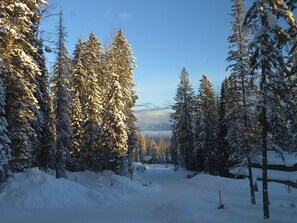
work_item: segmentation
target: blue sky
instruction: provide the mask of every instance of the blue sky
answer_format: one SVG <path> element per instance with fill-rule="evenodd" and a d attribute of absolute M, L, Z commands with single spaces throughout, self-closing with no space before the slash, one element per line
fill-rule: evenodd
<path fill-rule="evenodd" d="M 225 70 L 228 65 L 225 61 L 228 51 L 228 44 L 227 39 L 230 34 L 230 22 L 233 18 L 229 15 L 231 8 L 231 0 L 83 0 L 48 0 L 56 4 L 58 11 L 60 6 L 64 13 L 65 25 L 68 33 L 67 42 L 68 48 L 71 54 L 78 37 L 82 36 L 85 40 L 90 32 L 94 32 L 104 46 L 108 46 L 112 41 L 112 33 L 122 27 L 136 57 L 137 68 L 135 74 L 136 89 L 139 97 L 136 110 L 149 109 L 160 109 L 167 108 L 174 102 L 173 98 L 179 81 L 179 76 L 182 68 L 186 67 L 193 87 L 196 93 L 201 75 L 206 74 L 214 85 L 217 92 L 219 91 L 221 82 L 228 74 Z M 58 20 L 57 15 L 44 22 L 43 27 L 48 31 L 54 31 Z"/>
<path fill-rule="evenodd" d="M 119 28 L 123 29 L 137 59 L 137 67 L 135 74 L 136 88 L 140 96 L 138 104 L 147 103 L 154 103 L 158 105 L 163 105 L 172 101 L 182 67 L 186 67 L 190 75 L 193 86 L 197 91 L 199 80 L 202 74 L 207 74 L 212 82 L 217 86 L 227 74 L 225 71 L 227 64 L 225 60 L 228 50 L 227 37 L 228 39 L 231 17 L 227 14 L 230 13 L 231 0 L 113 0 L 67 0 L 57 1 L 49 0 L 63 10 L 66 29 L 68 34 L 67 43 L 70 52 L 72 52 L 77 38 L 81 35 L 85 40 L 90 32 L 94 32 L 99 38 L 103 45 L 110 44 L 112 33 Z M 54 31 L 58 17 L 52 17 L 49 22 L 43 23 L 47 30 Z"/>

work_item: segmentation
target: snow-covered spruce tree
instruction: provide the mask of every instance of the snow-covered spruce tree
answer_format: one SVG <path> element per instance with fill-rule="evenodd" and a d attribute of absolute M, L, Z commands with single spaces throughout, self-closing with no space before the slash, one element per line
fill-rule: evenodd
<path fill-rule="evenodd" d="M 83 52 L 83 42 L 81 38 L 79 38 L 74 51 L 74 55 L 72 63 L 73 67 L 72 76 L 72 86 L 71 93 L 72 91 L 71 114 L 71 120 L 73 133 L 72 134 L 72 144 L 73 146 L 71 151 L 71 155 L 73 162 L 73 168 L 78 169 L 82 161 L 81 162 L 80 156 L 80 152 L 82 144 L 83 132 L 82 123 L 84 118 L 86 114 L 83 114 L 82 109 L 82 104 L 86 104 L 86 94 L 85 90 L 86 88 L 85 84 L 86 72 L 82 62 Z"/>
<path fill-rule="evenodd" d="M 229 124 L 232 123 L 231 119 L 235 117 L 231 117 L 231 112 L 235 107 L 239 107 L 238 103 L 240 102 L 239 97 L 236 85 L 236 81 L 233 75 L 230 75 L 226 80 L 226 88 L 224 93 L 225 95 L 224 99 L 225 101 L 225 111 L 224 124 L 225 122 L 227 128 L 227 132 L 226 141 L 227 141 L 230 152 L 228 161 L 230 165 L 230 168 L 235 167 L 239 165 L 242 165 L 243 159 L 244 161 L 244 155 L 240 152 L 244 151 L 240 149 L 233 145 L 233 139 L 235 144 L 237 143 L 236 139 L 238 139 L 238 137 L 237 132 L 232 130 L 234 128 Z M 234 113 L 233 115 L 239 115 Z M 231 129 L 228 128 L 230 127 Z"/>
<path fill-rule="evenodd" d="M 105 115 L 103 113 L 102 128 L 103 151 L 106 155 L 108 150 L 113 161 L 107 164 L 119 174 L 123 174 L 123 171 L 126 169 L 125 164 L 127 155 L 132 155 L 135 145 L 135 135 L 136 133 L 134 124 L 136 119 L 132 109 L 137 98 L 136 94 L 133 88 L 134 86 L 133 71 L 135 67 L 135 59 L 133 56 L 132 49 L 127 40 L 122 30 L 120 30 L 115 36 L 112 46 L 106 53 L 105 75 L 107 81 L 106 86 L 110 86 L 104 94 Z M 132 161 L 129 156 L 128 160 Z M 127 169 L 131 169 L 130 165 Z M 127 163 L 131 165 L 130 161 Z"/>
<path fill-rule="evenodd" d="M 61 11 L 60 13 L 58 30 L 57 55 L 56 61 L 54 67 L 54 72 L 52 82 L 52 88 L 54 108 L 55 117 L 56 137 L 56 142 L 57 146 L 56 151 L 56 178 L 60 178 L 64 176 L 64 171 L 67 165 L 69 165 L 70 159 L 70 151 L 72 147 L 71 139 L 72 127 L 71 129 L 70 110 L 71 97 L 70 88 L 70 83 L 69 76 L 71 69 L 70 61 L 68 53 L 65 44 L 65 29 L 63 26 L 63 15 Z"/>
<path fill-rule="evenodd" d="M 7 39 L 5 37 L 5 30 L 1 28 L 0 33 L 0 182 L 5 179 L 7 174 L 9 170 L 8 164 L 11 158 L 10 140 L 8 136 L 7 127 L 7 123 L 5 111 L 5 89 L 3 81 L 4 81 L 4 64 L 3 59 L 5 51 L 6 43 Z M 2 27 L 7 24 L 8 20 L 7 21 L 8 17 L 7 13 L 6 15 L 4 10 L 7 6 L 5 2 L 0 2 L 0 11 L 2 12 L 0 16 L 0 27 Z"/>
<path fill-rule="evenodd" d="M 72 98 L 71 109 L 72 132 L 72 149 L 70 153 L 73 165 L 71 169 L 78 170 L 80 169 L 80 164 L 81 162 L 80 157 L 80 153 L 82 142 L 82 134 L 83 136 L 82 124 L 83 119 L 82 112 L 82 107 L 79 98 L 79 94 L 76 93 Z"/>
<path fill-rule="evenodd" d="M 138 98 L 134 89 L 135 84 L 134 81 L 134 76 L 133 72 L 136 66 L 135 63 L 135 58 L 133 55 L 133 50 L 131 46 L 128 42 L 122 29 L 117 34 L 114 39 L 114 44 L 116 51 L 117 56 L 115 58 L 119 68 L 119 72 L 122 73 L 121 84 L 123 87 L 123 94 L 124 98 L 125 110 L 127 129 L 128 141 L 127 140 L 128 150 L 128 162 L 126 167 L 131 173 L 132 169 L 132 162 L 134 158 L 136 143 L 137 136 L 135 122 L 136 124 L 137 119 L 134 114 L 133 108 Z"/>
<path fill-rule="evenodd" d="M 250 184 L 251 200 L 252 204 L 256 204 L 254 189 L 251 161 L 251 157 L 256 148 L 256 132 L 255 127 L 257 114 L 255 100 L 257 96 L 257 90 L 255 84 L 255 78 L 253 74 L 249 69 L 249 61 L 251 54 L 248 48 L 248 44 L 251 40 L 247 37 L 251 34 L 251 30 L 249 26 L 243 26 L 245 6 L 242 0 L 233 0 L 232 12 L 232 16 L 235 20 L 231 22 L 232 26 L 232 33 L 229 37 L 230 49 L 227 61 L 231 63 L 228 67 L 231 71 L 231 79 L 234 82 L 229 85 L 230 91 L 233 87 L 232 93 L 236 98 L 231 109 L 228 112 L 226 117 L 228 129 L 227 139 L 233 152 L 233 156 L 237 157 L 237 160 L 241 160 L 248 168 L 248 175 Z"/>
<path fill-rule="evenodd" d="M 106 67 L 107 65 L 106 73 L 108 76 L 110 81 L 108 94 L 104 101 L 105 109 L 105 113 L 103 117 L 102 124 L 102 131 L 100 139 L 100 145 L 104 155 L 103 159 L 105 168 L 114 170 L 117 174 L 121 173 L 122 169 L 122 160 L 123 156 L 126 156 L 128 149 L 127 141 L 128 141 L 127 129 L 125 112 L 124 100 L 122 91 L 123 91 L 122 87 L 119 82 L 120 76 L 116 73 L 114 68 L 115 64 L 112 55 L 111 57 L 107 56 L 107 60 Z M 107 52 L 108 54 L 112 52 Z"/>
<path fill-rule="evenodd" d="M 9 170 L 8 166 L 8 162 L 9 162 L 11 158 L 10 141 L 7 134 L 7 123 L 5 113 L 5 91 L 3 81 L 3 71 L 4 65 L 1 57 L 2 57 L 0 52 L 0 182 L 6 179 L 6 176 Z"/>
<path fill-rule="evenodd" d="M 227 140 L 227 125 L 225 117 L 226 117 L 227 110 L 226 101 L 227 97 L 226 95 L 226 91 L 228 87 L 228 81 L 229 80 L 225 79 L 222 84 L 221 89 L 219 101 L 218 110 L 219 120 L 218 118 L 219 123 L 218 142 L 216 160 L 217 165 L 219 166 L 218 173 L 221 176 L 228 177 L 229 175 L 230 161 L 229 163 L 230 149 Z"/>
<path fill-rule="evenodd" d="M 83 164 L 87 168 L 98 171 L 102 171 L 102 151 L 98 143 L 101 129 L 101 121 L 103 109 L 102 106 L 102 94 L 98 84 L 98 79 L 100 76 L 102 71 L 101 54 L 101 45 L 97 37 L 92 33 L 91 33 L 88 40 L 85 45 L 83 56 L 83 62 L 86 74 L 85 75 L 85 86 L 87 86 L 85 89 L 86 99 L 85 104 L 82 104 L 85 114 L 83 120 L 82 126 L 83 130 L 82 145 L 80 153 Z"/>
<path fill-rule="evenodd" d="M 207 172 L 211 174 L 217 174 L 218 170 L 217 171 L 216 159 L 215 155 L 216 151 L 218 131 L 218 117 L 216 105 L 216 99 L 212 84 L 211 84 L 206 75 L 203 75 L 200 81 L 199 92 L 197 98 L 195 112 L 195 151 L 197 155 L 197 161 L 198 169 Z"/>
<path fill-rule="evenodd" d="M 290 38 L 287 45 L 288 51 L 288 59 L 287 61 L 288 73 L 285 77 L 286 89 L 285 93 L 286 103 L 282 103 L 282 105 L 286 111 L 286 118 L 284 121 L 283 126 L 287 131 L 286 137 L 284 140 L 286 143 L 285 148 L 281 148 L 290 152 L 297 151 L 297 115 L 296 117 L 297 109 L 297 40 L 296 42 L 297 37 L 296 26 L 293 25 L 288 27 L 290 28 L 286 31 L 290 34 Z M 291 11 L 296 10 L 297 6 L 296 1 L 288 1 L 287 5 Z"/>
<path fill-rule="evenodd" d="M 288 127 L 289 143 L 288 141 L 289 147 L 286 149 L 290 152 L 296 152 L 297 150 L 297 116 L 296 118 L 297 110 L 297 45 L 295 40 L 292 44 L 293 48 L 290 53 L 289 56 L 288 66 L 290 70 L 289 72 L 287 84 L 287 88 L 289 93 L 288 98 L 289 103 L 286 105 L 288 109 L 288 119 L 286 124 L 284 125 Z"/>
<path fill-rule="evenodd" d="M 247 25 L 253 24 L 254 32 L 254 37 L 250 45 L 252 50 L 252 54 L 250 66 L 251 70 L 255 72 L 258 71 L 260 76 L 260 84 L 258 106 L 261 109 L 261 113 L 259 117 L 262 128 L 262 159 L 263 201 L 263 209 L 264 219 L 269 218 L 269 203 L 268 194 L 267 171 L 267 148 L 275 148 L 279 147 L 278 142 L 274 140 L 278 138 L 277 133 L 274 129 L 280 126 L 276 117 L 276 116 L 281 117 L 278 113 L 282 112 L 281 106 L 278 106 L 282 103 L 287 103 L 286 101 L 282 102 L 280 99 L 286 90 L 285 78 L 282 76 L 286 74 L 286 69 L 283 52 L 284 46 L 292 36 L 283 25 L 285 20 L 287 22 L 286 26 L 296 29 L 296 24 L 294 16 L 287 4 L 282 0 L 278 1 L 274 0 L 255 0 L 253 4 L 246 14 L 245 23 Z M 285 18 L 281 22 L 277 21 L 281 18 Z M 289 1 L 289 3 L 294 2 L 296 1 Z"/>
<path fill-rule="evenodd" d="M 174 157 L 175 165 L 188 169 L 194 169 L 194 159 L 193 155 L 194 145 L 193 126 L 194 122 L 193 120 L 194 106 L 194 92 L 192 87 L 189 81 L 189 76 L 185 68 L 183 68 L 180 77 L 180 82 L 178 86 L 174 100 L 176 101 L 172 108 L 174 112 L 170 116 L 172 124 L 172 135 L 171 144 L 172 153 Z"/>
<path fill-rule="evenodd" d="M 51 100 L 50 96 L 49 87 L 49 76 L 43 51 L 43 47 L 42 40 L 37 40 L 36 44 L 38 52 L 36 59 L 40 69 L 40 75 L 36 75 L 36 90 L 35 95 L 38 102 L 39 108 L 38 114 L 39 118 L 39 125 L 36 129 L 38 140 L 39 145 L 37 147 L 35 151 L 34 158 L 34 165 L 44 169 L 53 168 L 55 161 L 55 147 L 54 130 Z"/>
<path fill-rule="evenodd" d="M 6 113 L 8 124 L 8 130 L 11 141 L 12 157 L 10 164 L 13 171 L 21 171 L 32 166 L 34 149 L 36 149 L 37 144 L 36 137 L 36 130 L 40 124 L 37 114 L 39 113 L 38 108 L 38 104 L 35 96 L 36 86 L 36 76 L 40 74 L 40 69 L 36 60 L 38 52 L 35 45 L 36 41 L 35 36 L 36 29 L 33 29 L 39 20 L 39 12 L 41 5 L 45 3 L 43 0 L 33 0 L 23 1 L 18 0 L 14 1 L 1 1 L 0 9 L 1 13 L 1 23 L 2 31 L 0 35 L 3 61 L 6 65 L 3 73 L 5 78 L 6 98 Z"/>

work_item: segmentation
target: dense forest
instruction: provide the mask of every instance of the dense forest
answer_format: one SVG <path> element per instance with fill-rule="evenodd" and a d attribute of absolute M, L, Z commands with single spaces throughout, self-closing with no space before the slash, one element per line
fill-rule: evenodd
<path fill-rule="evenodd" d="M 5 1 L 0 2 L 0 66 L 0 88 L 1 142 L 0 165 L 3 179 L 10 171 L 15 172 L 22 171 L 26 168 L 37 167 L 44 169 L 55 169 L 57 178 L 64 177 L 64 169 L 73 170 L 86 170 L 101 171 L 105 169 L 111 169 L 120 174 L 131 166 L 132 156 L 136 141 L 135 117 L 132 109 L 137 98 L 134 88 L 133 72 L 136 63 L 131 48 L 122 30 L 115 33 L 112 45 L 103 52 L 102 45 L 94 33 L 90 33 L 89 38 L 85 41 L 79 37 L 72 57 L 68 53 L 66 45 L 66 31 L 63 25 L 63 15 L 60 11 L 54 52 L 56 56 L 53 73 L 49 74 L 45 60 L 43 39 L 39 37 L 39 29 L 46 2 L 41 0 L 17 1 Z"/>

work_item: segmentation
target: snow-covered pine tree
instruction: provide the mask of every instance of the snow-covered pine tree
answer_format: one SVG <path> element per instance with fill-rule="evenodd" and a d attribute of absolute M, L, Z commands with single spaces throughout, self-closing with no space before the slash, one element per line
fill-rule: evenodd
<path fill-rule="evenodd" d="M 3 70 L 4 66 L 2 58 L 1 51 L 0 53 L 0 182 L 6 179 L 7 174 L 9 170 L 9 168 L 8 164 L 11 158 L 10 141 L 8 137 L 6 116 L 5 115 L 5 92 L 3 80 Z"/>
<path fill-rule="evenodd" d="M 192 87 L 189 81 L 189 76 L 185 68 L 183 68 L 180 77 L 180 82 L 178 86 L 174 100 L 176 101 L 172 108 L 173 112 L 170 117 L 172 123 L 172 127 L 171 146 L 174 163 L 177 166 L 183 167 L 187 169 L 194 169 L 194 156 L 193 152 L 194 148 L 193 124 L 194 124 L 193 118 L 194 108 L 194 92 Z"/>
<path fill-rule="evenodd" d="M 110 49 L 105 53 L 107 54 L 106 61 L 106 74 L 110 80 L 108 93 L 106 98 L 104 99 L 105 111 L 102 122 L 102 131 L 100 139 L 100 144 L 103 154 L 104 154 L 103 159 L 104 164 L 103 164 L 105 168 L 114 170 L 119 175 L 122 171 L 122 163 L 123 157 L 127 156 L 128 147 L 127 143 L 128 139 L 127 130 L 125 110 L 122 85 L 121 87 L 120 82 L 120 75 L 116 73 L 115 65 L 116 65 L 113 54 L 112 49 Z"/>
<path fill-rule="evenodd" d="M 132 171 L 132 163 L 135 151 L 137 135 L 136 137 L 136 129 L 135 124 L 137 120 L 136 116 L 134 115 L 133 108 L 138 98 L 134 89 L 135 84 L 134 81 L 134 76 L 133 72 L 136 66 L 135 62 L 135 58 L 133 55 L 133 50 L 131 46 L 128 42 L 122 29 L 121 28 L 115 37 L 113 45 L 115 46 L 115 52 L 117 56 L 115 57 L 118 69 L 121 74 L 122 78 L 121 77 L 120 82 L 123 87 L 123 93 L 124 99 L 126 120 L 128 139 L 127 143 L 128 147 L 128 165 L 126 168 L 130 171 Z"/>
<path fill-rule="evenodd" d="M 105 63 L 106 82 L 105 86 L 109 86 L 104 97 L 105 105 L 107 109 L 103 117 L 103 137 L 104 153 L 107 154 L 108 146 L 112 153 L 113 161 L 112 168 L 118 173 L 123 173 L 124 169 L 126 169 L 125 164 L 127 155 L 132 155 L 135 148 L 136 137 L 135 124 L 136 119 L 132 109 L 137 98 L 135 91 L 133 88 L 135 86 L 134 82 L 133 73 L 135 66 L 135 59 L 133 56 L 132 49 L 127 40 L 122 29 L 114 36 L 114 40 L 111 48 L 106 52 Z M 117 131 L 120 133 L 116 139 L 113 135 Z M 109 110 L 109 106 L 114 110 Z M 127 159 L 131 161 L 131 157 Z M 127 169 L 131 169 L 130 165 Z M 131 165 L 131 162 L 127 163 Z"/>
<path fill-rule="evenodd" d="M 226 100 L 227 98 L 226 93 L 228 86 L 228 81 L 226 78 L 222 83 L 219 101 L 218 109 L 219 119 L 218 118 L 219 123 L 218 142 L 217 152 L 216 157 L 216 161 L 219 167 L 218 172 L 220 176 L 228 177 L 229 175 L 230 161 L 229 163 L 230 149 L 227 140 L 227 126 L 226 119 L 225 119 L 227 111 Z"/>
<path fill-rule="evenodd" d="M 72 160 L 72 164 L 73 164 L 72 168 L 75 170 L 79 170 L 80 168 L 80 161 L 81 163 L 80 157 L 80 153 L 82 142 L 82 134 L 83 136 L 82 123 L 83 119 L 82 114 L 82 107 L 79 98 L 79 94 L 76 93 L 72 98 L 71 109 L 72 132 L 72 149 L 70 153 Z"/>
<path fill-rule="evenodd" d="M 69 78 L 71 70 L 70 60 L 65 44 L 65 29 L 63 25 L 63 15 L 60 11 L 59 20 L 58 33 L 57 52 L 57 56 L 56 61 L 54 67 L 54 72 L 52 82 L 52 88 L 55 117 L 56 137 L 57 148 L 56 155 L 56 177 L 60 178 L 64 176 L 64 171 L 66 167 L 66 163 L 68 165 L 70 161 L 70 151 L 72 147 L 71 139 L 72 127 L 71 129 L 70 110 L 71 97 L 70 86 L 70 82 Z"/>
<path fill-rule="evenodd" d="M 243 26 L 245 9 L 245 5 L 242 0 L 233 0 L 232 12 L 231 15 L 235 20 L 231 22 L 232 26 L 232 33 L 229 37 L 230 49 L 227 61 L 232 63 L 228 67 L 231 71 L 231 77 L 232 83 L 228 86 L 232 92 L 232 95 L 236 96 L 235 100 L 232 107 L 228 112 L 226 117 L 227 121 L 228 129 L 227 139 L 233 152 L 233 156 L 238 157 L 235 159 L 243 161 L 248 168 L 248 173 L 250 184 L 251 200 L 252 204 L 256 203 L 254 190 L 253 177 L 251 163 L 251 157 L 256 148 L 256 118 L 257 116 L 255 99 L 257 98 L 257 90 L 255 84 L 255 78 L 253 74 L 249 69 L 249 61 L 251 53 L 248 48 L 248 44 L 250 41 L 249 37 L 251 33 L 251 28 L 248 26 Z"/>
<path fill-rule="evenodd" d="M 38 114 L 39 116 L 39 125 L 36 129 L 39 144 L 35 151 L 34 157 L 34 161 L 35 165 L 41 168 L 46 169 L 54 167 L 55 159 L 55 146 L 53 118 L 51 107 L 52 107 L 51 103 L 52 103 L 50 96 L 49 87 L 49 76 L 44 55 L 43 48 L 42 40 L 37 40 L 36 44 L 38 52 L 36 60 L 39 66 L 40 70 L 40 75 L 36 75 L 36 90 L 35 95 L 38 102 L 39 108 Z"/>
<path fill-rule="evenodd" d="M 72 148 L 71 155 L 73 160 L 73 164 L 75 169 L 80 169 L 79 167 L 82 161 L 80 158 L 80 152 L 82 144 L 83 130 L 82 124 L 84 118 L 86 114 L 83 114 L 82 109 L 82 104 L 86 104 L 86 93 L 85 89 L 86 89 L 85 83 L 86 73 L 82 60 L 83 54 L 83 42 L 81 38 L 79 38 L 74 51 L 74 55 L 72 63 L 73 67 L 72 76 L 72 96 L 71 109 L 71 113 L 72 131 L 73 129 L 72 138 L 72 143 L 73 147 Z"/>
<path fill-rule="evenodd" d="M 294 25 L 289 26 L 287 31 L 290 35 L 291 38 L 287 41 L 288 54 L 288 58 L 287 63 L 288 72 L 285 77 L 286 89 L 283 96 L 286 100 L 286 103 L 281 103 L 281 104 L 286 112 L 286 117 L 282 125 L 285 131 L 286 135 L 284 142 L 286 143 L 285 148 L 281 148 L 290 152 L 297 151 L 297 119 L 296 115 L 297 111 L 297 43 L 296 39 L 297 37 L 296 20 Z M 296 10 L 297 6 L 297 1 L 288 1 L 287 4 L 289 10 L 292 11 Z M 291 17 L 292 23 L 294 21 Z M 290 15 L 290 13 L 287 14 Z"/>
<path fill-rule="evenodd" d="M 5 77 L 3 76 L 5 75 L 4 70 L 4 64 L 3 60 L 6 44 L 7 44 L 6 33 L 4 29 L 0 29 L 0 182 L 5 179 L 8 171 L 9 171 L 9 167 L 8 164 L 11 158 L 10 140 L 8 136 L 7 127 L 7 122 L 5 112 L 5 87 L 3 82 Z M 8 14 L 6 14 L 4 10 L 7 6 L 7 2 L 0 2 L 0 11 L 2 12 L 0 15 L 0 27 L 3 27 L 7 24 L 8 20 Z"/>
<path fill-rule="evenodd" d="M 98 80 L 101 75 L 102 69 L 101 56 L 101 45 L 97 37 L 92 33 L 91 33 L 87 42 L 85 42 L 83 57 L 83 62 L 86 74 L 85 75 L 85 91 L 86 99 L 85 104 L 82 104 L 85 114 L 82 125 L 83 129 L 82 145 L 80 153 L 83 163 L 86 167 L 96 171 L 103 171 L 102 158 L 103 154 L 99 144 L 98 145 L 101 128 L 102 116 L 103 111 L 102 104 L 102 93 L 100 88 L 98 84 Z"/>
<path fill-rule="evenodd" d="M 285 125 L 288 129 L 288 136 L 289 134 L 288 141 L 289 147 L 286 149 L 290 152 L 296 152 L 297 150 L 297 116 L 296 118 L 297 110 L 297 43 L 295 39 L 292 44 L 292 48 L 290 53 L 289 54 L 288 66 L 289 70 L 288 80 L 286 81 L 287 85 L 288 93 L 289 91 L 288 99 L 289 103 L 284 106 L 287 106 L 288 114 L 288 119 L 286 124 Z"/>
<path fill-rule="evenodd" d="M 209 80 L 205 74 L 200 81 L 199 92 L 197 98 L 195 112 L 195 151 L 197 155 L 197 161 L 198 169 L 201 169 L 212 174 L 217 174 L 217 170 L 216 157 L 215 158 L 217 144 L 218 128 L 218 117 L 216 105 L 216 99 L 212 84 Z M 198 163 L 202 161 L 204 163 Z"/>
<path fill-rule="evenodd" d="M 282 102 L 279 100 L 286 89 L 284 81 L 287 80 L 282 76 L 286 74 L 286 69 L 283 52 L 284 46 L 292 37 L 291 33 L 284 27 L 287 26 L 296 30 L 296 22 L 293 14 L 284 0 L 255 0 L 253 4 L 246 14 L 245 23 L 247 25 L 253 24 L 254 32 L 254 38 L 250 44 L 253 53 L 251 59 L 250 67 L 252 71 L 258 71 L 260 76 L 260 84 L 258 106 L 261 109 L 260 120 L 262 128 L 262 154 L 263 210 L 264 219 L 269 218 L 269 203 L 268 194 L 267 171 L 267 148 L 279 148 L 278 142 L 273 139 L 278 139 L 277 132 L 272 129 L 278 126 L 282 126 L 277 123 L 275 118 L 278 113 L 282 111 L 280 104 L 283 103 L 287 103 L 286 101 Z M 296 1 L 289 1 L 288 3 L 296 4 Z M 281 22 L 277 21 L 282 18 L 284 18 Z M 284 21 L 288 22 L 286 25 Z"/>
<path fill-rule="evenodd" d="M 1 1 L 1 24 L 2 28 L 1 37 L 1 45 L 3 56 L 3 61 L 6 65 L 4 71 L 6 89 L 6 113 L 8 124 L 8 130 L 11 141 L 12 156 L 11 165 L 12 170 L 17 171 L 22 171 L 26 168 L 31 167 L 33 162 L 32 150 L 36 149 L 36 129 L 39 128 L 40 122 L 38 122 L 38 104 L 35 96 L 36 86 L 36 76 L 40 74 L 40 69 L 36 60 L 38 52 L 35 45 L 36 41 L 35 36 L 36 29 L 33 29 L 39 20 L 39 12 L 41 5 L 46 2 L 42 0 L 33 0 L 23 1 L 17 0 L 15 1 Z"/>

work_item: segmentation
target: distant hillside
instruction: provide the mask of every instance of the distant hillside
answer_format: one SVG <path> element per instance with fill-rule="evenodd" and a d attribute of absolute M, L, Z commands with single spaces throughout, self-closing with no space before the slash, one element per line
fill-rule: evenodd
<path fill-rule="evenodd" d="M 160 124 L 152 123 L 141 123 L 137 126 L 140 130 L 145 131 L 169 131 L 171 130 L 171 126 L 170 123 L 158 123 Z"/>

